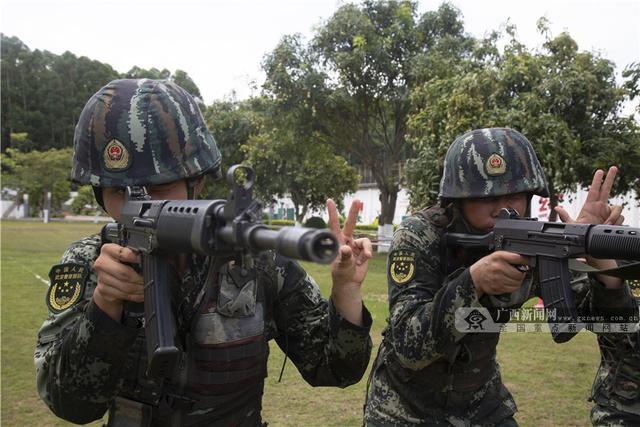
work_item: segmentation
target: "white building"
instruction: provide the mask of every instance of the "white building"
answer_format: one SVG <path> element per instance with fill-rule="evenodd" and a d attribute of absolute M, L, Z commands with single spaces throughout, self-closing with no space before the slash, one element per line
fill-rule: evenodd
<path fill-rule="evenodd" d="M 360 199 L 363 203 L 363 208 L 360 213 L 359 224 L 373 224 L 381 210 L 381 204 L 379 198 L 380 193 L 377 187 L 363 186 L 355 193 L 345 196 L 344 201 L 345 210 L 349 207 L 353 199 Z M 610 203 L 623 205 L 624 224 L 633 227 L 640 227 L 640 206 L 633 193 L 610 199 Z M 587 190 L 580 190 L 576 193 L 564 195 L 563 200 L 560 204 L 572 217 L 576 217 L 587 196 Z M 402 218 L 409 215 L 409 199 L 406 189 L 401 189 L 398 196 L 393 223 L 397 225 L 401 222 Z M 532 217 L 542 220 L 549 220 L 549 206 L 548 199 L 535 196 L 532 200 Z M 294 208 L 289 198 L 278 200 L 278 206 L 286 208 Z M 307 217 L 315 215 L 328 219 L 326 212 L 309 212 Z"/>

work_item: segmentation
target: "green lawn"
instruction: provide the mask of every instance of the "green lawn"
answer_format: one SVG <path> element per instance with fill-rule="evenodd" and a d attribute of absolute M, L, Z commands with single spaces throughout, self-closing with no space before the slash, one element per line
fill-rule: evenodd
<path fill-rule="evenodd" d="M 48 269 L 57 262 L 68 243 L 100 229 L 100 225 L 91 223 L 49 223 L 3 221 L 1 225 L 1 334 L 1 426 L 65 426 L 70 424 L 56 419 L 37 396 L 32 356 L 38 329 L 47 314 L 44 299 Z M 582 332 L 569 343 L 557 346 L 547 334 L 503 334 L 498 351 L 504 379 L 521 409 L 516 417 L 522 426 L 587 426 L 590 406 L 587 400 L 599 357 L 595 338 L 588 333 Z M 312 388 L 303 382 L 292 363 L 288 362 L 281 383 L 277 382 L 284 356 L 273 344 L 263 406 L 265 419 L 272 426 L 361 426 L 366 377 L 356 385 L 343 390 L 332 388 Z M 373 316 L 374 323 L 372 335 L 377 348 L 387 314 L 384 257 L 375 256 L 365 286 L 365 301 Z M 304 264 L 320 284 L 325 296 L 329 294 L 329 275 L 327 266 Z"/>

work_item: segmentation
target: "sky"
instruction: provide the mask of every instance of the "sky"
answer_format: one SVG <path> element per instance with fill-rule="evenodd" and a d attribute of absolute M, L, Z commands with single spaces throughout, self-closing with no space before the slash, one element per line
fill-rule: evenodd
<path fill-rule="evenodd" d="M 23 0 L 0 0 L 0 31 L 9 36 L 16 36 L 32 50 L 38 49 L 60 54 L 66 51 L 110 64 L 119 72 L 126 72 L 135 65 L 146 69 L 153 68 L 186 71 L 198 86 L 206 104 L 232 96 L 242 99 L 257 93 L 264 77 L 260 64 L 265 54 L 269 53 L 284 35 L 300 33 L 309 41 L 317 27 L 323 24 L 346 1 L 334 0 Z M 640 61 L 640 0 L 450 0 L 462 13 L 466 31 L 473 36 L 482 36 L 508 22 L 517 26 L 519 40 L 530 47 L 539 47 L 544 40 L 536 31 L 536 19 L 547 16 L 553 36 L 565 30 L 577 41 L 581 50 L 595 51 L 616 64 L 618 76 L 626 64 Z M 419 13 L 437 9 L 441 1 L 422 0 L 417 3 Z"/>

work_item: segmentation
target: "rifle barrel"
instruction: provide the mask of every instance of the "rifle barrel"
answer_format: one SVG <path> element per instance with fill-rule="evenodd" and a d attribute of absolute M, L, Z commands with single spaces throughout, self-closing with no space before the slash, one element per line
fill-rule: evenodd
<path fill-rule="evenodd" d="M 640 229 L 632 227 L 622 226 L 600 225 L 593 225 L 589 233 L 587 247 L 587 253 L 596 258 L 634 260 L 640 260 Z"/>
<path fill-rule="evenodd" d="M 272 249 L 282 254 L 291 258 L 304 260 L 324 264 L 329 264 L 335 259 L 338 249 L 338 242 L 336 238 L 330 231 L 297 227 L 284 227 L 278 230 L 271 230 L 263 226 L 258 226 L 250 228 L 246 234 L 249 245 L 254 249 Z"/>

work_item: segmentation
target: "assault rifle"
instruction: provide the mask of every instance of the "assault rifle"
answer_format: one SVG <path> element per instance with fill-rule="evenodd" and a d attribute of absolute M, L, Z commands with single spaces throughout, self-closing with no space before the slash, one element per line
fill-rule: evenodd
<path fill-rule="evenodd" d="M 287 257 L 326 264 L 334 261 L 338 251 L 338 240 L 330 231 L 299 227 L 284 227 L 275 232 L 261 222 L 262 206 L 252 198 L 253 170 L 247 166 L 235 165 L 227 171 L 227 180 L 231 188 L 228 200 L 151 200 L 145 188 L 140 186 L 127 187 L 125 200 L 119 222 L 107 224 L 102 231 L 103 242 L 112 242 L 128 247 L 141 254 L 141 265 L 144 278 L 144 313 L 148 360 L 147 375 L 152 378 L 163 378 L 171 375 L 181 353 L 175 343 L 175 329 L 170 297 L 170 271 L 168 255 L 182 253 L 193 253 L 236 260 L 237 265 L 250 268 L 250 259 L 261 251 L 273 250 Z"/>
<path fill-rule="evenodd" d="M 580 328 L 577 311 L 570 285 L 570 274 L 569 259 L 583 257 L 587 255 L 595 258 L 629 260 L 640 260 L 640 229 L 623 226 L 561 223 L 539 221 L 536 219 L 520 217 L 516 211 L 511 209 L 502 209 L 492 231 L 483 235 L 476 235 L 460 233 L 445 233 L 443 240 L 444 248 L 460 247 L 468 250 L 487 253 L 497 250 L 503 250 L 516 253 L 530 258 L 530 266 L 537 268 L 541 295 L 546 309 L 556 313 L 555 319 L 548 317 L 553 337 L 556 342 L 567 342 L 577 331 L 570 330 L 570 325 Z M 491 300 L 495 306 L 508 306 L 512 294 L 492 296 Z M 615 273 L 615 269 L 601 272 L 605 274 L 610 272 Z"/>

